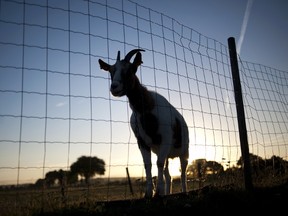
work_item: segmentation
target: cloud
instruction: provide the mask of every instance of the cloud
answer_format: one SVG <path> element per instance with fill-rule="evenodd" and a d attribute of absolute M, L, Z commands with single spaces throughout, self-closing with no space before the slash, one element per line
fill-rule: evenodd
<path fill-rule="evenodd" d="M 244 16 L 243 19 L 242 25 L 241 28 L 240 35 L 237 45 L 239 55 L 241 52 L 241 50 L 244 38 L 246 33 L 246 29 L 248 24 L 249 17 L 251 12 L 252 6 L 254 0 L 248 0 L 247 3 Z"/>
<path fill-rule="evenodd" d="M 63 102 L 60 102 L 56 104 L 56 107 L 62 107 L 67 103 Z"/>

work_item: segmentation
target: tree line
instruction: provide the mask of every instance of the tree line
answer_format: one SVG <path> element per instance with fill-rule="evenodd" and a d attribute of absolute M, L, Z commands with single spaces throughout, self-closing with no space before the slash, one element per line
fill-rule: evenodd
<path fill-rule="evenodd" d="M 105 169 L 105 161 L 95 156 L 94 157 L 86 156 L 82 156 L 77 159 L 77 161 L 71 164 L 70 169 L 66 171 L 61 169 L 47 172 L 44 179 L 38 179 L 35 184 L 35 186 L 44 186 L 49 187 L 57 184 L 64 188 L 68 184 L 73 184 L 79 182 L 79 179 L 83 179 L 83 180 L 87 185 L 91 178 L 97 174 L 100 175 L 104 175 L 106 170 Z M 193 161 L 188 166 L 187 170 L 187 174 L 188 178 L 202 180 L 212 176 L 219 176 L 224 178 L 226 174 L 241 174 L 243 161 L 241 156 L 237 162 L 236 165 L 230 166 L 230 162 L 228 160 L 224 165 L 224 167 L 221 163 L 214 161 L 208 161 L 205 159 L 197 159 Z M 251 171 L 254 179 L 270 176 L 272 177 L 281 176 L 288 176 L 288 162 L 282 158 L 274 155 L 268 159 L 263 159 L 262 157 L 252 154 L 250 154 Z M 226 169 L 223 168 L 227 165 Z"/>
<path fill-rule="evenodd" d="M 204 181 L 208 179 L 216 179 L 215 177 L 222 180 L 227 180 L 228 177 L 234 177 L 234 181 L 237 177 L 239 182 L 243 176 L 243 160 L 241 156 L 235 165 L 230 166 L 230 161 L 226 161 L 224 165 L 227 166 L 225 170 L 222 164 L 215 161 L 208 161 L 205 159 L 199 159 L 195 160 L 188 166 L 187 173 L 188 178 L 195 179 L 200 181 Z M 282 180 L 280 179 L 288 180 L 288 161 L 278 156 L 273 155 L 270 159 L 264 159 L 261 157 L 250 153 L 250 159 L 252 178 L 255 183 L 259 184 L 259 182 L 263 184 L 263 183 L 270 184 L 274 181 L 275 182 Z"/>
<path fill-rule="evenodd" d="M 102 175 L 106 174 L 105 173 L 105 161 L 95 156 L 94 157 L 86 156 L 82 156 L 77 159 L 77 161 L 71 164 L 70 169 L 69 171 L 63 170 L 61 169 L 47 172 L 44 179 L 38 179 L 35 184 L 37 186 L 45 186 L 49 187 L 54 185 L 57 184 L 64 188 L 66 184 L 73 184 L 78 182 L 79 181 L 79 176 L 81 177 L 80 178 L 84 178 L 85 183 L 88 184 L 90 179 L 97 174 Z"/>

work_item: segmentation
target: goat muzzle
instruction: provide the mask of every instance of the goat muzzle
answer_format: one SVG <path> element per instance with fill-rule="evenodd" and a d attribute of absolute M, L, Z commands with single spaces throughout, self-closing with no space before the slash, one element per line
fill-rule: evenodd
<path fill-rule="evenodd" d="M 116 81 L 115 83 L 115 81 L 111 84 L 110 89 L 110 91 L 114 97 L 115 96 L 120 97 L 124 95 L 125 94 L 125 90 L 124 92 L 122 84 Z"/>

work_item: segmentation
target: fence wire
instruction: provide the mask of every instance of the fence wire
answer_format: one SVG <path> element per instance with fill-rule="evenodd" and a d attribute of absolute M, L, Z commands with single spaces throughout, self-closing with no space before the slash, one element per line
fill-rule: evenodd
<path fill-rule="evenodd" d="M 44 179 L 47 173 L 54 170 L 69 170 L 72 163 L 82 155 L 95 156 L 104 160 L 106 171 L 104 175 L 96 175 L 96 181 L 102 181 L 101 194 L 97 188 L 100 183 L 88 188 L 88 193 L 110 200 L 118 193 L 112 182 L 119 177 L 125 178 L 127 166 L 132 177 L 143 179 L 144 169 L 138 146 L 129 125 L 131 111 L 126 98 L 115 98 L 109 94 L 109 74 L 100 70 L 98 63 L 99 57 L 113 65 L 116 58 L 117 50 L 121 50 L 121 57 L 134 48 L 144 49 L 143 64 L 137 73 L 142 83 L 150 89 L 162 94 L 182 113 L 188 124 L 190 136 L 190 163 L 196 159 L 215 161 L 227 169 L 235 167 L 241 155 L 238 135 L 237 120 L 228 48 L 226 45 L 204 35 L 168 16 L 129 0 L 115 1 L 94 0 L 65 1 L 1 0 L 0 5 L 0 101 L 0 184 L 20 186 L 24 183 L 34 183 L 40 179 Z M 287 72 L 240 59 L 240 70 L 244 101 L 250 153 L 265 159 L 276 156 L 288 161 L 287 147 L 288 122 L 287 105 L 288 93 Z M 179 175 L 179 162 L 173 160 L 171 166 L 172 175 Z M 129 190 L 125 187 L 125 192 L 119 191 L 121 199 L 129 198 Z M 85 191 L 78 196 L 87 197 Z M 153 155 L 153 167 L 156 160 Z M 71 186 L 70 191 L 77 190 Z"/>

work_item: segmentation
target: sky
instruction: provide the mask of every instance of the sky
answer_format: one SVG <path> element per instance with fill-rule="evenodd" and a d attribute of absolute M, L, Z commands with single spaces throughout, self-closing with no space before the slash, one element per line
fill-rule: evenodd
<path fill-rule="evenodd" d="M 241 51 L 241 58 L 251 62 L 259 63 L 287 71 L 288 66 L 287 55 L 288 44 L 286 40 L 288 33 L 288 24 L 287 26 L 288 16 L 287 12 L 288 6 L 288 2 L 284 0 L 247 0 L 240 1 L 234 0 L 208 0 L 198 1 L 180 0 L 176 2 L 171 0 L 165 1 L 141 0 L 138 3 L 146 6 L 163 13 L 177 20 L 184 25 L 188 26 L 208 37 L 214 38 L 222 43 L 226 44 L 229 37 L 234 37 L 237 43 L 242 36 Z M 244 23 L 245 28 L 241 29 Z"/>
<path fill-rule="evenodd" d="M 288 71 L 287 53 L 288 49 L 288 29 L 287 0 L 250 0 L 246 1 L 222 0 L 188 0 L 168 1 L 138 0 L 136 5 L 133 1 L 92 0 L 88 9 L 87 1 L 76 0 L 66 1 L 49 0 L 48 10 L 45 1 L 29 0 L 24 8 L 21 0 L 13 1 L 0 1 L 0 101 L 0 184 L 15 184 L 35 181 L 44 177 L 46 172 L 53 170 L 66 169 L 82 155 L 98 156 L 106 162 L 106 177 L 125 176 L 127 166 L 131 177 L 145 175 L 140 152 L 129 124 L 130 109 L 126 98 L 115 98 L 109 92 L 109 73 L 100 70 L 98 63 L 99 58 L 112 64 L 115 60 L 117 51 L 121 50 L 121 57 L 132 48 L 141 47 L 147 51 L 143 54 L 143 64 L 137 74 L 143 84 L 167 97 L 172 104 L 178 108 L 188 122 L 190 137 L 190 161 L 199 158 L 218 161 L 225 166 L 228 161 L 236 162 L 241 155 L 239 144 L 233 94 L 228 64 L 227 41 L 228 37 L 235 37 L 238 53 L 242 60 L 263 65 L 277 69 L 273 81 L 281 84 L 281 88 L 276 90 L 274 86 L 269 86 L 259 93 L 256 86 L 264 84 L 259 80 L 257 69 L 254 74 L 248 74 L 255 83 L 246 82 L 248 91 L 251 83 L 251 98 L 245 99 L 261 107 L 260 111 L 264 110 L 273 111 L 267 117 L 247 106 L 250 120 L 256 115 L 258 119 L 249 126 L 252 151 L 268 157 L 281 152 L 287 157 L 287 147 L 282 148 L 273 144 L 283 144 L 287 127 L 287 116 L 284 105 L 287 100 L 287 74 L 280 71 Z M 273 122 L 275 137 L 266 136 L 272 132 L 257 121 L 261 119 L 265 122 Z M 172 175 L 179 175 L 179 163 L 174 159 L 171 164 Z M 252 100 L 256 95 L 276 104 L 272 106 L 258 99 Z M 284 91 L 284 102 L 278 94 Z M 283 124 L 274 124 L 273 117 Z M 157 173 L 155 165 L 152 173 Z M 154 165 L 157 158 L 153 155 Z M 278 110 L 285 111 L 280 115 Z M 271 89 L 271 96 L 267 89 Z M 122 6 L 125 12 L 123 16 Z"/>

